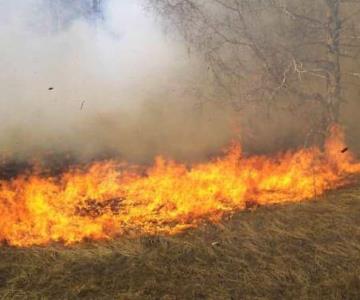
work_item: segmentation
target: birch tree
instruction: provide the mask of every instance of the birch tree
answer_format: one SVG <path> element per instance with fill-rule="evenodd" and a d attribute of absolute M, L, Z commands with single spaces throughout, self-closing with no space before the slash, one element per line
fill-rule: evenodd
<path fill-rule="evenodd" d="M 350 89 L 358 88 L 360 77 L 360 27 L 358 22 L 360 15 L 360 0 L 184 0 L 147 0 L 152 8 L 169 24 L 180 32 L 191 49 L 195 49 L 203 55 L 218 85 L 228 92 L 228 100 L 236 107 L 251 101 L 265 101 L 272 104 L 281 99 L 287 99 L 289 109 L 307 105 L 316 105 L 321 112 L 314 126 L 325 134 L 331 125 L 340 121 L 341 106 L 346 102 Z"/>

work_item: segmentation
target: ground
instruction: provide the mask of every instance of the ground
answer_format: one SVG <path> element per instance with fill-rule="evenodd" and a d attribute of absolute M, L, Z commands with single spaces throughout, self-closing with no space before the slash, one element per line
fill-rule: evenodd
<path fill-rule="evenodd" d="M 148 237 L 137 239 L 120 238 L 110 242 L 89 242 L 67 248 L 60 245 L 27 249 L 18 249 L 6 246 L 0 247 L 0 299 L 182 299 L 360 299 L 360 185 L 332 192 L 321 198 L 297 204 L 264 207 L 239 213 L 217 225 L 207 224 L 178 236 L 170 237 Z"/>

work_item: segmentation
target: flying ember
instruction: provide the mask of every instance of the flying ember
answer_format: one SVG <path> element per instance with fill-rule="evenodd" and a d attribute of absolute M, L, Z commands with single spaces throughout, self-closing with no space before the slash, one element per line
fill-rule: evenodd
<path fill-rule="evenodd" d="M 53 242 L 71 244 L 87 239 L 111 239 L 121 235 L 176 234 L 188 228 L 196 227 L 203 221 L 219 221 L 224 214 L 243 210 L 251 206 L 302 201 L 347 184 L 352 176 L 360 172 L 360 163 L 356 162 L 351 153 L 342 151 L 346 148 L 342 131 L 334 127 L 323 151 L 315 147 L 285 153 L 272 157 L 261 156 L 243 157 L 240 145 L 235 143 L 228 150 L 224 156 L 202 164 L 196 164 L 190 167 L 158 157 L 152 167 L 145 170 L 114 161 L 95 163 L 85 169 L 76 168 L 56 177 L 48 177 L 32 174 L 23 175 L 0 183 L 0 241 L 16 246 L 44 245 Z"/>

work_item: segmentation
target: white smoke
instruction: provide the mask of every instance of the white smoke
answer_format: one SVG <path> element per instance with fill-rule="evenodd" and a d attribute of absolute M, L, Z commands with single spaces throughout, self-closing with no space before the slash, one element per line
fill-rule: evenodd
<path fill-rule="evenodd" d="M 127 0 L 106 0 L 102 20 L 95 21 L 74 13 L 72 19 L 64 24 L 57 20 L 47 4 L 55 2 L 40 0 L 0 0 L 0 106 L 0 153 L 6 152 L 17 155 L 40 153 L 44 150 L 59 151 L 75 151 L 86 155 L 109 149 L 130 157 L 136 152 L 135 158 L 166 152 L 184 157 L 211 151 L 226 139 L 226 135 L 216 133 L 224 131 L 227 126 L 223 116 L 203 115 L 190 115 L 187 96 L 182 95 L 180 86 L 190 86 L 196 70 L 184 47 L 174 40 L 167 38 L 152 16 L 142 9 L 141 1 Z M 56 8 L 65 14 L 73 8 L 68 4 Z"/>

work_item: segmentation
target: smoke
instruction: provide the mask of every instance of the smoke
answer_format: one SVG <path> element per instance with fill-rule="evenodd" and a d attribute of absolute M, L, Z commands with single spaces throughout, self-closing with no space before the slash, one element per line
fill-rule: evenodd
<path fill-rule="evenodd" d="M 62 156 L 69 153 L 81 161 L 107 156 L 138 162 L 149 162 L 158 154 L 184 161 L 200 160 L 218 152 L 234 137 L 238 137 L 239 127 L 246 152 L 257 153 L 272 152 L 304 144 L 308 119 L 315 119 L 308 112 L 316 109 L 305 109 L 300 120 L 278 108 L 269 114 L 266 107 L 251 104 L 238 112 L 230 106 L 223 105 L 223 97 L 209 84 L 211 75 L 202 60 L 193 53 L 189 54 L 185 44 L 174 32 L 167 36 L 151 14 L 143 9 L 141 0 L 105 0 L 102 14 L 97 16 L 81 5 L 88 0 L 24 0 L 0 1 L 0 108 L 0 158 L 25 160 L 47 157 L 49 153 Z M 358 106 L 349 109 L 344 120 L 358 120 Z M 351 141 L 354 149 L 357 144 Z"/>
<path fill-rule="evenodd" d="M 175 39 L 168 39 L 150 15 L 142 9 L 140 2 L 131 0 L 108 0 L 105 4 L 101 18 L 82 13 L 79 4 L 84 1 L 57 1 L 35 0 L 0 1 L 0 46 L 2 50 L 0 57 L 0 145 L 0 154 L 27 159 L 47 153 L 72 153 L 85 160 L 106 153 L 137 161 L 147 160 L 158 154 L 164 154 L 177 159 L 200 159 L 224 146 L 231 136 L 230 116 L 225 110 L 199 105 L 196 92 L 206 80 L 199 75 L 204 73 L 198 59 L 189 57 L 185 48 Z"/>

